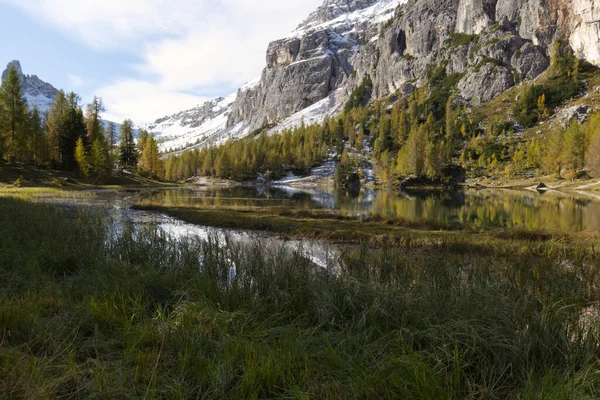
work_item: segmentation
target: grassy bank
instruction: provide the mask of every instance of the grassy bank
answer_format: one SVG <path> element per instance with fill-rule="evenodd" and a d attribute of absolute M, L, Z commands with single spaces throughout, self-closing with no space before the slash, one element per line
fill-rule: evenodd
<path fill-rule="evenodd" d="M 86 177 L 75 171 L 54 170 L 49 168 L 43 168 L 29 165 L 15 164 L 8 164 L 0 160 L 0 189 L 8 187 L 41 188 L 61 188 L 65 190 L 70 190 L 104 188 L 118 189 L 122 188 L 174 186 L 175 184 L 161 182 L 141 176 L 137 174 L 126 174 L 115 170 L 111 176 L 100 179 L 94 176 Z"/>
<path fill-rule="evenodd" d="M 505 245 L 508 239 L 512 245 L 518 244 L 525 251 L 531 251 L 545 243 L 554 243 L 557 250 L 564 251 L 583 245 L 590 247 L 600 242 L 600 236 L 589 232 L 568 234 L 557 232 L 533 231 L 521 229 L 487 228 L 456 223 L 447 223 L 425 220 L 402 219 L 397 217 L 388 219 L 377 216 L 353 217 L 335 213 L 329 210 L 298 210 L 282 207 L 169 207 L 142 202 L 132 207 L 140 210 L 163 213 L 192 224 L 229 229 L 261 231 L 275 234 L 289 238 L 296 238 L 326 240 L 338 243 L 369 244 L 379 245 L 388 244 L 399 245 L 410 244 L 414 246 L 479 246 L 482 250 Z"/>
<path fill-rule="evenodd" d="M 51 206 L 0 197 L 0 398 L 341 398 L 463 399 L 467 398 L 514 399 L 591 399 L 600 396 L 599 351 L 600 335 L 597 312 L 600 261 L 589 242 L 571 244 L 566 252 L 556 241 L 539 239 L 525 247 L 526 239 L 502 237 L 485 251 L 448 238 L 445 246 L 403 244 L 378 250 L 363 246 L 344 254 L 344 268 L 335 276 L 317 268 L 300 254 L 284 249 L 267 249 L 259 243 L 245 245 L 192 238 L 177 242 L 150 228 L 140 231 L 126 224 L 115 229 L 102 215 L 60 210 Z"/>

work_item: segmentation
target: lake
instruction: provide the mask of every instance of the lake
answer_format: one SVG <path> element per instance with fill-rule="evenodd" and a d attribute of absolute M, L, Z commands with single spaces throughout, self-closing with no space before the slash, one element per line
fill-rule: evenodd
<path fill-rule="evenodd" d="M 600 231 L 600 196 L 592 192 L 569 192 L 549 191 L 545 193 L 523 190 L 491 189 L 451 191 L 416 190 L 403 192 L 364 190 L 354 196 L 344 192 L 317 188 L 267 187 L 234 187 L 230 188 L 208 187 L 143 191 L 134 197 L 141 202 L 150 202 L 168 207 L 226 207 L 230 208 L 265 207 L 285 207 L 310 210 L 331 210 L 351 216 L 377 216 L 387 219 L 425 220 L 443 223 L 456 223 L 486 227 L 501 227 L 564 232 L 585 231 Z"/>

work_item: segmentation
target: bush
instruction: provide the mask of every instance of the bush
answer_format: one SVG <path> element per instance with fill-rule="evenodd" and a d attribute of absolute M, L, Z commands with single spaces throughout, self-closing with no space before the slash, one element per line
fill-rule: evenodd
<path fill-rule="evenodd" d="M 479 36 L 475 34 L 471 35 L 463 33 L 458 33 L 456 32 L 451 35 L 449 41 L 452 47 L 458 47 L 467 46 L 472 43 L 478 40 Z"/>

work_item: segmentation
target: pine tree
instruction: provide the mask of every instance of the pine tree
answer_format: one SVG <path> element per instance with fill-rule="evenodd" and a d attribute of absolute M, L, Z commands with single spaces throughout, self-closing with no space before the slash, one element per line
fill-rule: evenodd
<path fill-rule="evenodd" d="M 18 70 L 12 64 L 2 82 L 0 89 L 0 109 L 2 113 L 0 120 L 0 135 L 3 139 L 6 156 L 12 161 L 23 161 L 26 157 L 26 151 L 27 141 L 25 137 L 27 117 L 27 103 L 24 97 Z"/>
<path fill-rule="evenodd" d="M 122 123 L 120 137 L 121 142 L 119 150 L 120 150 L 120 162 L 123 167 L 136 167 L 138 159 L 137 151 L 134 139 L 133 123 L 129 118 Z"/>

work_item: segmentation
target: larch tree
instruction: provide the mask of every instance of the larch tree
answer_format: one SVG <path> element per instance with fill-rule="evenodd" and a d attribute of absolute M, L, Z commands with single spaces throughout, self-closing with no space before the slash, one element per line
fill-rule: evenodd
<path fill-rule="evenodd" d="M 44 131 L 42 117 L 37 106 L 35 106 L 28 115 L 28 119 L 27 123 L 28 127 L 28 135 L 30 142 L 30 149 L 32 160 L 35 164 L 40 165 L 44 164 L 47 160 L 47 143 Z"/>
<path fill-rule="evenodd" d="M 80 172 L 83 176 L 87 176 L 89 172 L 89 166 L 85 147 L 84 142 L 81 136 L 77 141 L 75 149 L 75 154 L 74 154 L 77 165 Z"/>
<path fill-rule="evenodd" d="M 138 168 L 142 174 L 144 174 L 150 177 L 160 178 L 162 174 L 161 173 L 161 164 L 159 154 L 158 146 L 155 139 L 153 135 L 147 135 L 140 160 L 138 166 Z"/>
<path fill-rule="evenodd" d="M 23 161 L 26 157 L 27 145 L 27 141 L 25 136 L 27 119 L 27 103 L 23 93 L 20 77 L 17 68 L 12 64 L 3 80 L 0 89 L 0 93 L 1 127 L 5 150 L 7 158 L 12 161 Z"/>
<path fill-rule="evenodd" d="M 106 111 L 104 106 L 103 101 L 100 97 L 94 96 L 92 102 L 86 106 L 85 117 L 86 128 L 88 137 L 89 143 L 95 143 L 99 139 L 104 139 L 104 124 L 102 118 L 102 113 Z"/>
<path fill-rule="evenodd" d="M 114 167 L 115 157 L 115 150 L 117 143 L 117 136 L 116 127 L 113 122 L 109 122 L 107 126 L 106 134 L 106 138 L 108 143 L 109 156 L 110 168 Z"/>
<path fill-rule="evenodd" d="M 61 147 L 61 136 L 66 123 L 69 106 L 64 91 L 59 91 L 55 98 L 51 108 L 50 109 L 46 123 L 46 135 L 48 143 L 48 154 L 51 162 L 57 167 L 63 164 L 63 155 Z"/>

